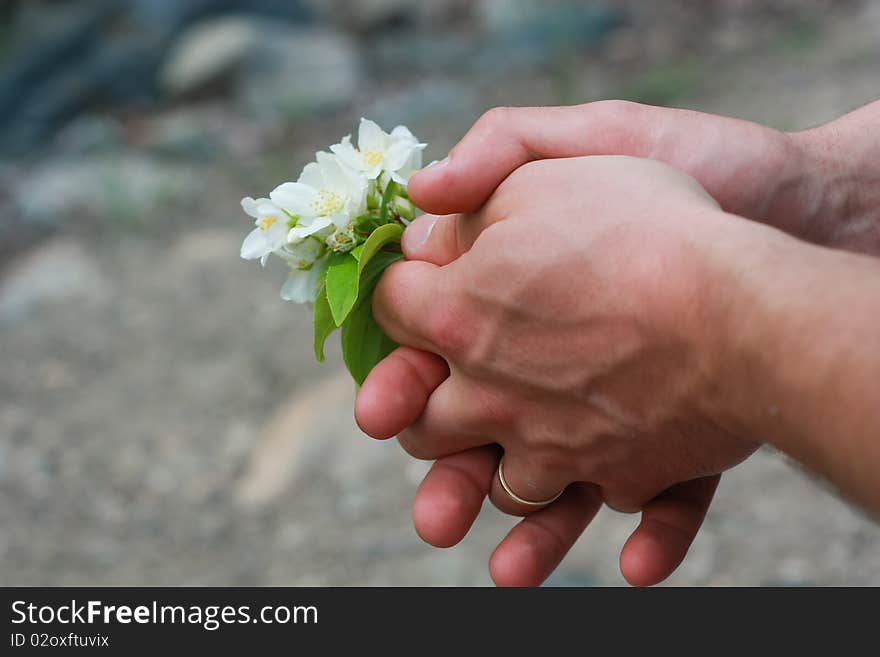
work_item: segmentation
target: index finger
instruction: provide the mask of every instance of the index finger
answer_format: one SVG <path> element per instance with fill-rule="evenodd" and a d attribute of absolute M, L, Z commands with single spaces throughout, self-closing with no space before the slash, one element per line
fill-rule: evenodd
<path fill-rule="evenodd" d="M 485 113 L 452 150 L 448 158 L 413 175 L 408 184 L 408 191 L 416 205 L 428 212 L 442 215 L 460 212 L 472 212 L 480 208 L 502 181 L 517 168 L 533 160 L 610 154 L 648 157 L 663 117 L 676 110 L 646 106 L 624 101 L 602 101 L 578 106 L 556 107 L 495 108 Z"/>
<path fill-rule="evenodd" d="M 373 299 L 373 315 L 378 324 L 389 337 L 399 344 L 434 353 L 446 358 L 456 355 L 473 339 L 468 326 L 470 319 L 462 315 L 458 307 L 456 267 L 457 261 L 442 267 L 426 262 L 414 260 L 395 262 L 384 271 L 375 289 Z"/>

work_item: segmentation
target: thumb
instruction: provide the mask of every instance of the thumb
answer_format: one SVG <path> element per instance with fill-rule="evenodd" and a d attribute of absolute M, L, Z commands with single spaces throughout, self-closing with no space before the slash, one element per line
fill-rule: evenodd
<path fill-rule="evenodd" d="M 405 257 L 409 260 L 420 260 L 440 266 L 448 264 L 456 259 L 466 250 L 460 242 L 459 237 L 459 224 L 461 220 L 460 215 L 437 216 L 428 214 L 416 218 L 406 229 L 401 240 L 401 246 Z"/>

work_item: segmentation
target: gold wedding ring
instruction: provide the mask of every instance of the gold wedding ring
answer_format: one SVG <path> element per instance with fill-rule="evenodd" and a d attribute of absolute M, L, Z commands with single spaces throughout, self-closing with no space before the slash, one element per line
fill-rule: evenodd
<path fill-rule="evenodd" d="M 553 497 L 543 501 L 533 501 L 522 498 L 512 491 L 505 479 L 503 471 L 503 463 L 504 459 L 503 455 L 498 466 L 498 475 L 499 481 L 506 494 L 514 501 L 522 505 L 533 507 L 541 507 L 549 505 L 558 499 L 564 491 L 564 489 L 560 491 Z"/>

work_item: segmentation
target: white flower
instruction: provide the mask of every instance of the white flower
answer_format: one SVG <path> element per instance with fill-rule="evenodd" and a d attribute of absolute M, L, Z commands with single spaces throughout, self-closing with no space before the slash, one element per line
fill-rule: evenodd
<path fill-rule="evenodd" d="M 323 243 L 318 239 L 314 237 L 309 237 L 296 244 L 287 244 L 280 249 L 275 253 L 292 269 L 307 269 L 311 267 L 317 259 L 321 256 L 325 249 Z"/>
<path fill-rule="evenodd" d="M 421 153 L 427 144 L 421 144 L 404 125 L 395 127 L 390 134 L 383 131 L 375 122 L 362 118 L 360 122 L 357 149 L 351 144 L 351 135 L 344 137 L 341 142 L 330 147 L 343 163 L 356 171 L 364 173 L 369 180 L 377 179 L 383 170 L 389 173 L 398 183 L 405 184 L 409 174 L 421 167 Z"/>
<path fill-rule="evenodd" d="M 424 148 L 427 144 L 419 144 L 419 147 L 412 150 L 408 159 L 398 169 L 390 171 L 391 178 L 400 184 L 406 186 L 411 175 L 421 169 L 423 160 L 422 157 Z"/>
<path fill-rule="evenodd" d="M 342 166 L 337 158 L 329 153 L 320 152 L 315 155 L 317 161 L 309 164 L 304 168 L 297 182 L 285 182 L 270 193 L 271 200 L 297 218 L 297 222 L 287 235 L 287 242 L 296 243 L 332 225 L 339 229 L 345 229 L 351 220 L 364 211 L 366 196 L 366 180 Z"/>
<path fill-rule="evenodd" d="M 255 200 L 249 196 L 241 200 L 241 205 L 246 214 L 254 217 L 256 228 L 248 234 L 242 244 L 240 254 L 243 259 L 259 259 L 264 267 L 270 253 L 282 247 L 286 243 L 288 234 L 287 215 L 276 205 L 268 199 L 263 198 Z"/>
<path fill-rule="evenodd" d="M 292 268 L 280 292 L 282 299 L 298 303 L 314 302 L 324 274 L 329 263 L 329 257 L 323 257 L 306 268 Z M 304 245 L 316 241 L 311 239 L 305 241 Z"/>
<path fill-rule="evenodd" d="M 241 252 L 243 258 L 260 259 L 264 266 L 269 255 L 274 254 L 289 266 L 289 275 L 281 290 L 281 298 L 300 303 L 314 301 L 324 280 L 331 255 L 348 252 L 364 241 L 365 235 L 360 232 L 380 223 L 382 200 L 393 180 L 405 188 L 409 176 L 421 167 L 424 147 L 406 127 L 398 126 L 387 134 L 374 122 L 361 118 L 357 149 L 352 145 L 350 135 L 331 148 L 331 152 L 317 152 L 315 161 L 305 167 L 296 182 L 285 182 L 274 189 L 267 198 L 254 199 L 249 197 L 242 200 L 242 209 L 255 219 L 256 226 L 243 242 Z M 415 215 L 415 208 L 404 190 L 397 189 L 388 200 L 388 218 L 405 223 Z"/>

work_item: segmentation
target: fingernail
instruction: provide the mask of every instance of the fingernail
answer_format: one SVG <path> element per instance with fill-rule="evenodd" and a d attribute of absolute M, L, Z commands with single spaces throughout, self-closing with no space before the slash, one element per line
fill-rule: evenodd
<path fill-rule="evenodd" d="M 449 156 L 448 156 L 439 161 L 435 160 L 428 164 L 423 170 L 433 169 L 431 170 L 439 169 L 448 165 L 450 160 Z"/>
<path fill-rule="evenodd" d="M 402 237 L 402 245 L 404 252 L 416 250 L 423 246 L 429 238 L 439 216 L 435 215 L 423 215 L 411 223 L 405 231 Z"/>

